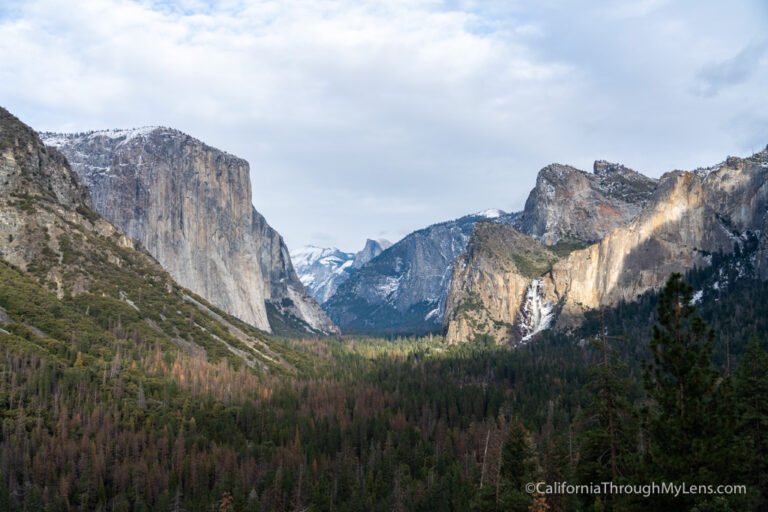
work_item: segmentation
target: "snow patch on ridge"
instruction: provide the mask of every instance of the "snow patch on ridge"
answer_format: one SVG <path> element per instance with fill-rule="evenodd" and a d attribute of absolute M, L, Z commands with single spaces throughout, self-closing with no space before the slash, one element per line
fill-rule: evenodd
<path fill-rule="evenodd" d="M 487 209 L 473 214 L 473 216 L 479 217 L 483 217 L 489 219 L 496 219 L 506 214 L 507 213 L 499 209 L 491 208 L 493 209 Z"/>
<path fill-rule="evenodd" d="M 91 139 L 99 137 L 105 137 L 111 139 L 123 139 L 119 144 L 124 144 L 135 138 L 144 136 L 160 128 L 159 126 L 147 126 L 143 127 L 128 129 L 111 129 L 80 133 L 63 133 L 43 132 L 39 134 L 44 143 L 48 146 L 59 148 L 64 145 L 74 140 L 80 140 Z"/>
<path fill-rule="evenodd" d="M 383 282 L 376 287 L 377 290 L 382 297 L 388 298 L 398 290 L 402 276 L 396 277 L 387 276 L 383 281 Z"/>

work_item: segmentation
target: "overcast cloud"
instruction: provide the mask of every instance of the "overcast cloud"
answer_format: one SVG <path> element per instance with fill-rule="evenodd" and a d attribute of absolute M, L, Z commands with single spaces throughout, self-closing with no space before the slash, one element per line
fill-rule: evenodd
<path fill-rule="evenodd" d="M 245 1 L 4 0 L 0 6 L 0 103 L 38 130 L 70 131 L 150 125 L 172 126 L 250 161 L 255 205 L 293 248 L 308 243 L 357 251 L 367 237 L 398 239 L 414 229 L 486 208 L 520 210 L 540 168 L 554 160 L 589 170 L 594 159 L 620 161 L 649 175 L 715 163 L 730 154 L 746 155 L 768 144 L 766 28 L 768 11 L 764 0 L 645 0 L 635 1 L 539 0 L 533 1 L 345 0 Z"/>

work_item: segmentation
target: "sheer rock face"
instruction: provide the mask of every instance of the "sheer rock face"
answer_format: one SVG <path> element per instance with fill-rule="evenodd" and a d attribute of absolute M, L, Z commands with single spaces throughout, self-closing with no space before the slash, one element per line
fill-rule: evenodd
<path fill-rule="evenodd" d="M 597 161 L 594 166 L 594 173 L 590 174 L 567 165 L 553 164 L 546 167 L 539 172 L 536 185 L 527 199 L 524 210 L 515 224 L 519 230 L 552 245 L 562 239 L 574 239 L 590 242 L 598 241 L 615 228 L 625 225 L 638 215 L 651 196 L 656 186 L 656 181 L 619 164 Z"/>
<path fill-rule="evenodd" d="M 360 268 L 367 263 L 372 260 L 388 248 L 392 246 L 392 243 L 384 239 L 375 240 L 367 239 L 363 249 L 354 254 L 352 266 L 355 269 Z"/>
<path fill-rule="evenodd" d="M 103 310 L 96 316 L 120 319 L 126 308 L 135 311 L 152 331 L 152 337 L 164 349 L 174 345 L 186 351 L 205 356 L 212 349 L 220 356 L 223 350 L 242 360 L 246 366 L 266 370 L 277 367 L 293 372 L 295 368 L 271 348 L 264 335 L 243 325 L 177 284 L 153 257 L 144 250 L 135 247 L 133 240 L 91 208 L 88 191 L 71 169 L 65 157 L 57 149 L 44 146 L 37 133 L 0 107 L 0 261 L 9 263 L 41 286 L 20 291 L 18 296 L 7 296 L 11 304 L 38 300 L 29 293 L 55 293 L 70 314 L 82 309 L 69 298 L 84 295 L 85 311 L 83 315 L 67 316 L 63 321 L 76 331 L 82 326 L 93 340 L 96 326 L 88 316 L 92 306 Z M 44 332 L 50 322 L 0 307 L 0 324 L 22 324 L 41 340 L 40 351 L 55 351 L 59 342 L 72 343 L 69 339 L 57 339 Z M 192 336 L 178 329 L 180 319 L 187 325 L 192 321 L 197 328 Z M 104 334 L 121 338 L 120 329 L 103 329 Z M 4 268 L 3 275 L 13 275 L 17 270 Z M 136 332 L 139 339 L 149 333 Z"/>
<path fill-rule="evenodd" d="M 287 249 L 280 236 L 252 206 L 248 162 L 213 148 L 177 130 L 151 127 L 131 130 L 115 130 L 66 135 L 46 133 L 42 135 L 44 142 L 59 149 L 68 159 L 73 169 L 88 187 L 96 210 L 147 249 L 178 282 L 229 313 L 262 330 L 271 331 L 269 313 L 291 317 L 310 332 L 335 332 L 335 328 L 315 302 L 306 294 L 293 269 Z"/>
<path fill-rule="evenodd" d="M 710 264 L 710 254 L 718 251 L 731 252 L 747 232 L 759 234 L 761 244 L 755 262 L 761 278 L 768 279 L 768 149 L 747 159 L 731 158 L 716 167 L 691 172 L 673 171 L 661 177 L 650 198 L 644 192 L 635 204 L 646 205 L 628 224 L 615 226 L 596 243 L 561 258 L 535 276 L 524 276 L 509 263 L 524 248 L 516 238 L 497 233 L 476 233 L 470 244 L 470 249 L 455 272 L 448 300 L 448 304 L 459 304 L 473 292 L 477 298 L 477 308 L 483 312 L 485 322 L 470 323 L 454 314 L 446 316 L 448 339 L 453 342 L 465 341 L 481 334 L 488 334 L 500 342 L 520 340 L 523 326 L 520 307 L 534 280 L 538 281 L 536 303 L 547 307 L 557 315 L 555 326 L 562 328 L 579 324 L 586 310 L 633 300 L 646 291 L 660 288 L 672 273 Z M 584 177 L 566 170 L 572 182 L 582 182 Z M 606 209 L 608 218 L 614 222 L 616 209 Z M 580 231 L 586 235 L 597 224 L 588 218 L 589 229 Z M 572 236 L 579 226 L 575 225 L 562 233 Z M 492 326 L 512 325 L 500 330 Z M 601 172 L 597 163 L 596 174 Z"/>
<path fill-rule="evenodd" d="M 764 151 L 746 159 L 731 158 L 714 168 L 692 172 L 674 171 L 663 176 L 651 202 L 639 217 L 629 225 L 612 232 L 599 243 L 573 253 L 565 260 L 555 264 L 545 281 L 546 295 L 563 306 L 558 325 L 567 326 L 579 321 L 584 311 L 604 305 L 613 305 L 623 300 L 632 301 L 647 290 L 660 288 L 671 273 L 684 271 L 694 266 L 710 265 L 709 254 L 719 251 L 730 253 L 742 235 L 749 231 L 760 233 L 762 249 L 757 256 L 757 268 L 763 278 L 767 277 L 766 229 L 768 225 L 768 152 Z"/>

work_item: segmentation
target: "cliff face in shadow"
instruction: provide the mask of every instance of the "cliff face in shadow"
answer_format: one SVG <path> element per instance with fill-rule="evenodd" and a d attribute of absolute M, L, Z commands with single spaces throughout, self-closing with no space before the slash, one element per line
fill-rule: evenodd
<path fill-rule="evenodd" d="M 465 250 L 476 223 L 488 219 L 481 215 L 470 215 L 452 221 L 436 224 L 411 233 L 356 270 L 322 306 L 333 320 L 346 332 L 386 335 L 399 334 L 420 334 L 440 331 L 454 261 Z"/>

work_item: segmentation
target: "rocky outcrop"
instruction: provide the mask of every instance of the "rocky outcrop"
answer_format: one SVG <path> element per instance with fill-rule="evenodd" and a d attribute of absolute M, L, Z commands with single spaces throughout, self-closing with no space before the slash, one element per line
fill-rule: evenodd
<path fill-rule="evenodd" d="M 45 147 L 40 141 L 36 133 L 3 108 L 0 108 L 0 194 L 0 258 L 25 271 L 43 256 L 55 257 L 58 241 L 56 236 L 67 222 L 107 232 L 111 227 L 105 222 L 98 222 L 91 210 L 87 190 L 81 185 L 62 154 L 55 149 Z M 55 282 L 61 272 L 53 271 L 41 277 L 46 281 Z"/>
<path fill-rule="evenodd" d="M 34 196 L 69 208 L 85 207 L 89 205 L 88 193 L 71 170 L 64 156 L 58 150 L 45 148 L 39 141 L 35 132 L 22 123 L 5 109 L 0 108 L 0 150 L 3 158 L 0 169 L 3 188 L 3 197 L 13 196 L 17 197 Z"/>
<path fill-rule="evenodd" d="M 78 134 L 41 134 L 45 143 L 58 149 L 68 158 L 73 169 L 88 187 L 96 210 L 148 250 L 178 282 L 225 311 L 262 330 L 272 331 L 273 324 L 292 327 L 299 331 L 329 333 L 337 330 L 319 307 L 306 293 L 293 269 L 287 249 L 281 237 L 252 206 L 248 162 L 211 147 L 179 131 L 167 128 L 148 127 L 142 129 L 101 131 Z"/>
<path fill-rule="evenodd" d="M 133 248 L 132 242 L 92 210 L 87 190 L 72 171 L 65 157 L 57 149 L 45 147 L 35 132 L 4 109 L 0 107 L 0 258 L 21 270 L 30 273 L 61 298 L 67 293 L 77 294 L 89 289 L 91 279 L 88 273 L 71 264 L 64 250 L 71 244 L 73 230 L 83 247 L 88 247 L 87 239 L 107 239 L 120 247 Z M 115 254 L 99 248 L 91 251 L 106 261 L 117 258 Z"/>
<path fill-rule="evenodd" d="M 694 172 L 675 171 L 664 175 L 647 209 L 632 223 L 609 234 L 600 243 L 572 253 L 567 259 L 556 264 L 545 281 L 545 295 L 562 304 L 562 312 L 557 325 L 566 326 L 579 321 L 585 310 L 632 300 L 646 291 L 660 288 L 672 272 L 681 272 L 693 267 L 710 265 L 712 252 L 730 253 L 747 232 L 759 233 L 763 249 L 757 253 L 757 270 L 765 277 L 768 253 L 765 249 L 768 220 L 768 152 L 764 151 L 746 159 L 730 158 L 724 163 L 713 168 Z"/>
<path fill-rule="evenodd" d="M 520 308 L 515 318 L 510 313 L 521 300 L 521 289 L 525 288 L 531 307 L 547 310 L 537 314 L 540 319 L 550 314 L 557 317 L 555 326 L 563 328 L 578 324 L 587 310 L 633 300 L 646 291 L 660 288 L 671 273 L 711 264 L 711 254 L 718 252 L 728 253 L 750 236 L 758 236 L 760 246 L 755 256 L 755 265 L 763 279 L 768 277 L 768 149 L 745 159 L 730 158 L 720 165 L 691 172 L 675 171 L 662 176 L 651 197 L 639 196 L 646 206 L 629 224 L 617 227 L 596 243 L 566 255 L 536 276 L 521 280 L 520 273 L 509 272 L 507 263 L 520 248 L 520 243 L 497 235 L 491 242 L 502 245 L 502 249 L 486 250 L 486 261 L 463 273 L 455 274 L 448 303 L 455 303 L 467 294 L 466 290 L 483 281 L 492 283 L 491 276 L 498 282 L 487 286 L 477 305 L 486 312 L 487 322 L 504 322 L 520 327 L 520 331 L 489 332 L 498 342 L 525 338 L 526 308 Z M 446 316 L 449 341 L 456 342 L 470 339 L 485 331 L 469 328 L 455 317 Z M 595 174 L 602 172 L 599 162 Z M 478 243 L 491 244 L 478 238 Z"/>
<path fill-rule="evenodd" d="M 385 250 L 392 246 L 392 243 L 384 239 L 375 240 L 367 239 L 363 249 L 354 254 L 352 266 L 355 269 L 360 268 L 367 263 L 375 258 Z"/>
<path fill-rule="evenodd" d="M 323 304 L 334 294 L 339 286 L 348 279 L 354 271 L 370 261 L 392 245 L 388 240 L 374 240 L 368 239 L 363 249 L 356 253 L 347 253 L 335 248 L 321 248 L 314 246 L 306 246 L 291 252 L 291 259 L 302 283 L 306 289 L 318 303 Z"/>
<path fill-rule="evenodd" d="M 598 241 L 617 227 L 625 225 L 637 216 L 648 201 L 656 187 L 656 181 L 619 164 L 597 161 L 594 165 L 594 173 L 590 174 L 567 165 L 552 164 L 539 171 L 536 185 L 527 199 L 524 211 L 513 223 L 519 230 L 551 245 L 561 240 L 578 240 L 588 242 Z"/>
<path fill-rule="evenodd" d="M 475 339 L 480 336 L 488 336 L 498 342 L 515 342 L 529 336 L 549 320 L 542 315 L 544 303 L 536 301 L 539 296 L 537 285 L 526 309 L 526 299 L 533 280 L 543 274 L 557 260 L 557 256 L 542 243 L 525 235 L 508 225 L 483 222 L 477 225 L 465 253 L 457 259 L 453 272 L 452 284 L 446 307 L 447 339 L 452 342 Z"/>

